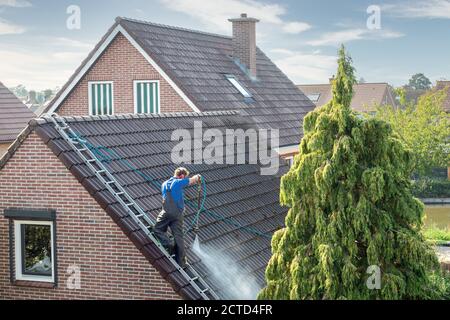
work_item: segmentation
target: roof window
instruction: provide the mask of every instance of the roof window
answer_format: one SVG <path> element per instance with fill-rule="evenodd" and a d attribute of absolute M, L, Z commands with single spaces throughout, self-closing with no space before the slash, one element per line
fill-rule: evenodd
<path fill-rule="evenodd" d="M 225 76 L 236 89 L 246 98 L 252 98 L 252 94 L 248 92 L 244 86 L 238 81 L 234 75 L 232 75 L 226 74 Z"/>

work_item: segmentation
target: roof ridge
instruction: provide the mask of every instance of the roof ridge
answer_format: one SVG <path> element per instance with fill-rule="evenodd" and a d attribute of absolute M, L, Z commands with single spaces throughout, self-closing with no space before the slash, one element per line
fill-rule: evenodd
<path fill-rule="evenodd" d="M 228 110 L 224 111 L 220 111 L 196 112 L 177 112 L 171 113 L 149 114 L 135 114 L 131 113 L 127 114 L 107 115 L 97 116 L 60 116 L 67 122 L 75 122 L 98 121 L 118 120 L 131 119 L 140 119 L 163 118 L 176 118 L 199 117 L 222 116 L 227 116 L 237 115 L 241 113 L 237 110 Z M 37 126 L 45 124 L 50 122 L 50 115 L 45 114 L 42 117 L 34 119 L 30 121 L 31 126 Z"/>
<path fill-rule="evenodd" d="M 233 39 L 231 38 L 233 37 L 220 34 L 203 31 L 188 28 L 175 26 L 168 25 L 142 20 L 120 16 L 116 17 L 116 22 L 120 23 L 122 20 L 149 25 L 166 28 L 174 30 L 184 31 L 194 33 L 200 34 L 217 37 L 228 39 Z"/>

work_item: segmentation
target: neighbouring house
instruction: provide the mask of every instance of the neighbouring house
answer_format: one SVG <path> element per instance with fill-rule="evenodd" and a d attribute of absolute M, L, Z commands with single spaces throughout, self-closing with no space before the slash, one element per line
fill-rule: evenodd
<path fill-rule="evenodd" d="M 354 96 L 351 103 L 352 109 L 359 112 L 365 112 L 370 113 L 375 112 L 377 106 L 387 105 L 396 106 L 396 102 L 390 87 L 387 83 L 363 83 L 354 85 Z M 332 85 L 331 83 L 333 79 L 330 79 L 330 84 L 298 85 L 298 88 L 318 107 L 322 106 L 332 100 Z"/>
<path fill-rule="evenodd" d="M 436 87 L 435 85 L 434 90 L 442 90 L 446 88 L 447 90 L 447 96 L 445 102 L 444 100 L 443 109 L 448 113 L 450 113 L 450 81 L 445 80 L 441 80 L 436 82 Z"/>
<path fill-rule="evenodd" d="M 8 148 L 26 126 L 31 119 L 35 118 L 35 114 L 30 111 L 9 89 L 0 82 L 0 157 L 6 152 Z"/>
<path fill-rule="evenodd" d="M 228 110 L 239 110 L 243 116 L 251 117 L 257 128 L 272 129 L 280 129 L 280 147 L 276 148 L 281 155 L 288 157 L 297 152 L 302 133 L 301 129 L 303 117 L 315 107 L 311 102 L 289 79 L 256 45 L 256 24 L 258 20 L 243 14 L 239 18 L 231 19 L 233 33 L 231 37 L 118 17 L 113 25 L 56 96 L 45 112 L 50 113 L 56 112 L 63 116 L 104 115 L 136 113 L 197 112 Z"/>
<path fill-rule="evenodd" d="M 117 201 L 61 135 L 49 118 L 45 117 L 31 121 L 0 162 L 0 299 L 200 299 L 199 294 L 180 272 L 136 224 L 127 212 L 124 205 Z M 280 176 L 288 170 L 284 160 L 277 175 L 260 175 L 261 164 L 185 164 L 192 173 L 200 173 L 206 178 L 208 194 L 205 203 L 206 210 L 199 216 L 199 235 L 204 252 L 224 254 L 227 258 L 213 258 L 221 265 L 219 274 L 207 263 L 208 259 L 200 259 L 192 250 L 188 250 L 188 259 L 203 279 L 220 298 L 252 297 L 264 284 L 264 272 L 271 255 L 271 235 L 282 226 L 288 209 L 279 206 L 279 192 Z M 215 129 L 224 134 L 226 129 L 254 128 L 256 124 L 250 117 L 245 117 L 238 111 L 216 111 L 204 113 L 151 114 L 69 117 L 64 118 L 79 137 L 94 145 L 105 166 L 142 209 L 154 220 L 161 207 L 160 188 L 148 181 L 160 183 L 173 174 L 176 167 L 171 158 L 171 152 L 178 141 L 172 141 L 171 134 L 177 128 L 192 133 L 196 122 L 201 121 L 204 130 Z M 194 234 L 190 228 L 196 215 L 196 208 L 187 206 L 185 223 L 187 247 L 191 248 Z M 197 187 L 191 187 L 186 194 L 186 198 L 197 204 Z M 235 145 L 235 157 L 239 155 L 239 145 Z M 212 156 L 204 153 L 206 163 Z"/>

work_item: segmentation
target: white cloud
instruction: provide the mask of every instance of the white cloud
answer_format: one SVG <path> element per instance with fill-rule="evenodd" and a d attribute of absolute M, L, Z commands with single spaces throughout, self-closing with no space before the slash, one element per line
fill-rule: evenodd
<path fill-rule="evenodd" d="M 94 47 L 93 44 L 76 40 L 63 37 L 56 37 L 54 38 L 47 39 L 54 45 L 74 48 L 85 49 L 91 49 Z"/>
<path fill-rule="evenodd" d="M 368 39 L 368 40 L 383 39 L 390 39 L 402 37 L 405 35 L 398 32 L 387 30 L 373 30 L 358 28 L 355 29 L 350 29 L 339 31 L 326 33 L 322 35 L 319 39 L 315 40 L 308 41 L 307 44 L 314 46 L 323 46 L 327 45 L 334 46 L 352 41 Z"/>
<path fill-rule="evenodd" d="M 335 71 L 337 64 L 337 56 L 326 55 L 315 52 L 311 53 L 298 52 L 285 49 L 278 48 L 269 51 L 279 57 L 273 59 L 277 66 L 296 84 L 317 83 L 328 83 L 328 80 Z"/>
<path fill-rule="evenodd" d="M 29 1 L 23 0 L 0 0 L 0 6 L 5 6 L 21 8 L 24 7 L 31 7 L 32 5 Z"/>
<path fill-rule="evenodd" d="M 239 17 L 241 13 L 247 13 L 249 17 L 254 17 L 265 23 L 281 26 L 281 30 L 287 33 L 299 33 L 312 27 L 308 24 L 303 22 L 287 22 L 283 21 L 282 16 L 287 13 L 285 7 L 278 4 L 263 3 L 253 0 L 216 0 L 212 1 L 198 0 L 160 0 L 168 9 L 186 14 L 197 19 L 208 26 L 221 31 L 230 31 L 231 29 L 228 19 L 232 18 Z"/>
<path fill-rule="evenodd" d="M 382 10 L 392 13 L 395 17 L 410 18 L 448 19 L 450 19 L 450 0 L 414 0 L 416 1 L 411 1 L 394 4 L 389 4 L 382 6 Z"/>
<path fill-rule="evenodd" d="M 76 68 L 87 55 L 87 49 L 83 53 L 79 50 L 71 52 L 70 47 L 65 48 L 61 47 L 57 50 L 53 47 L 43 47 L 41 48 L 33 46 L 20 47 L 11 46 L 0 48 L 0 66 L 2 81 L 9 86 L 25 85 L 28 89 L 40 90 L 62 86 L 73 73 Z"/>
<path fill-rule="evenodd" d="M 292 34 L 297 34 L 305 31 L 311 29 L 311 25 L 307 23 L 301 22 L 287 22 L 282 28 L 284 32 Z"/>
<path fill-rule="evenodd" d="M 20 34 L 25 32 L 26 31 L 25 27 L 13 24 L 5 20 L 0 18 L 0 35 L 13 34 Z"/>

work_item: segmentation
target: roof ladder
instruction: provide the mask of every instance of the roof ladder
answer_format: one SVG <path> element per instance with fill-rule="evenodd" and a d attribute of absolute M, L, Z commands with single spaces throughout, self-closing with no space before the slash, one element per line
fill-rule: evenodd
<path fill-rule="evenodd" d="M 134 200 L 126 191 L 90 149 L 86 146 L 86 142 L 79 138 L 77 134 L 70 127 L 65 120 L 54 113 L 49 117 L 53 123 L 56 129 L 62 137 L 72 148 L 90 169 L 117 201 L 139 227 L 160 250 L 164 255 L 176 268 L 180 273 L 200 295 L 205 300 L 220 299 L 218 295 L 214 292 L 191 265 L 187 263 L 185 268 L 182 268 L 160 243 L 151 230 L 153 229 L 154 223 L 147 214 Z"/>

